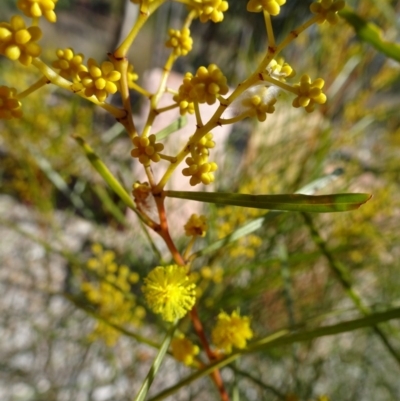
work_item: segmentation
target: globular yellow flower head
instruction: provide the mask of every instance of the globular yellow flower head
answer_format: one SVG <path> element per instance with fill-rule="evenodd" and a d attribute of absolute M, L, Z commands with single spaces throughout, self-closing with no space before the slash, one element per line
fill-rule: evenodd
<path fill-rule="evenodd" d="M 337 14 L 340 10 L 344 8 L 345 4 L 345 0 L 318 0 L 310 5 L 310 9 L 312 13 L 318 15 L 318 23 L 320 24 L 326 21 L 333 25 L 339 21 L 339 18 Z"/>
<path fill-rule="evenodd" d="M 200 350 L 198 346 L 194 344 L 182 334 L 180 334 L 172 339 L 171 343 L 172 353 L 173 357 L 177 360 L 183 363 L 188 366 L 192 365 L 194 360 L 195 356 L 199 354 Z"/>
<path fill-rule="evenodd" d="M 195 304 L 196 296 L 195 284 L 189 281 L 185 267 L 176 265 L 171 265 L 167 266 L 159 266 L 152 270 L 144 280 L 144 285 L 142 288 L 147 304 L 156 314 L 161 314 L 164 321 L 172 322 L 185 316 L 187 312 L 191 310 Z"/>
<path fill-rule="evenodd" d="M 193 114 L 194 112 L 194 107 L 193 100 L 190 96 L 190 93 L 193 88 L 192 81 L 193 75 L 190 73 L 186 73 L 184 77 L 182 85 L 179 87 L 178 94 L 174 95 L 173 100 L 179 104 L 180 115 L 185 115 L 186 113 Z"/>
<path fill-rule="evenodd" d="M 84 94 L 88 97 L 95 96 L 100 102 L 104 102 L 108 95 L 116 93 L 118 89 L 116 82 L 120 80 L 121 76 L 120 72 L 114 70 L 114 65 L 108 61 L 104 61 L 100 67 L 94 59 L 90 58 L 88 61 L 88 70 L 79 72 L 78 75 L 80 79 L 80 83 L 74 86 L 73 89 L 77 91 L 84 88 Z"/>
<path fill-rule="evenodd" d="M 19 60 L 23 65 L 27 66 L 31 64 L 33 58 L 39 56 L 41 52 L 40 46 L 36 42 L 42 37 L 42 32 L 40 28 L 36 26 L 26 28 L 23 18 L 19 16 L 12 16 L 10 23 L 5 23 L 7 22 L 0 23 L 0 53 L 12 60 Z"/>
<path fill-rule="evenodd" d="M 242 316 L 235 310 L 230 316 L 226 312 L 222 312 L 218 315 L 218 319 L 216 324 L 212 331 L 212 343 L 218 348 L 228 353 L 232 353 L 232 346 L 241 349 L 246 348 L 247 341 L 253 337 L 253 332 L 250 327 L 250 320 L 248 317 Z"/>
<path fill-rule="evenodd" d="M 192 50 L 193 40 L 190 35 L 190 30 L 187 28 L 183 28 L 182 30 L 178 30 L 170 29 L 168 33 L 170 37 L 165 43 L 166 47 L 173 49 L 173 53 L 176 57 L 180 56 L 184 56 L 188 54 Z"/>
<path fill-rule="evenodd" d="M 247 10 L 250 12 L 259 12 L 264 11 L 274 16 L 278 15 L 280 12 L 280 6 L 284 5 L 286 2 L 286 0 L 249 0 L 249 1 L 247 5 Z"/>
<path fill-rule="evenodd" d="M 21 103 L 16 97 L 16 90 L 17 89 L 5 86 L 0 86 L 0 119 L 5 119 L 7 120 L 13 118 L 20 118 L 22 115 Z"/>
<path fill-rule="evenodd" d="M 315 103 L 320 104 L 324 104 L 327 99 L 326 95 L 321 91 L 325 83 L 323 79 L 319 78 L 312 82 L 309 76 L 305 74 L 301 78 L 299 83 L 293 86 L 297 92 L 297 97 L 293 101 L 292 105 L 297 108 L 300 107 L 304 107 L 307 112 L 313 112 L 315 105 Z"/>
<path fill-rule="evenodd" d="M 227 11 L 229 7 L 228 1 L 223 0 L 194 0 L 195 8 L 201 22 L 204 23 L 210 20 L 216 23 L 221 22 L 224 18 L 223 12 Z"/>
<path fill-rule="evenodd" d="M 142 137 L 138 136 L 134 137 L 132 141 L 135 148 L 131 152 L 131 157 L 138 158 L 139 162 L 146 166 L 150 165 L 150 161 L 157 162 L 161 160 L 159 153 L 164 149 L 164 145 L 160 143 L 156 143 L 156 136 L 153 134 L 148 137 Z"/>
<path fill-rule="evenodd" d="M 186 236 L 197 236 L 204 237 L 206 233 L 207 229 L 207 224 L 206 217 L 203 215 L 192 214 L 188 221 L 184 226 L 184 228 Z"/>
<path fill-rule="evenodd" d="M 17 7 L 27 16 L 31 18 L 39 18 L 43 16 L 50 22 L 56 22 L 56 15 L 54 11 L 55 7 L 55 3 L 59 0 L 18 0 Z"/>
<path fill-rule="evenodd" d="M 87 67 L 82 64 L 84 59 L 83 54 L 75 54 L 73 48 L 67 48 L 65 49 L 57 49 L 56 54 L 58 59 L 52 63 L 52 67 L 59 70 L 59 75 L 66 79 L 70 79 L 74 82 L 80 82 L 79 72 L 87 72 Z"/>
<path fill-rule="evenodd" d="M 218 67 L 214 64 L 210 64 L 207 68 L 203 66 L 199 67 L 195 76 L 191 80 L 192 88 L 189 94 L 190 98 L 200 103 L 206 103 L 210 105 L 216 102 L 217 96 L 226 94 L 229 90 L 226 78 Z"/>

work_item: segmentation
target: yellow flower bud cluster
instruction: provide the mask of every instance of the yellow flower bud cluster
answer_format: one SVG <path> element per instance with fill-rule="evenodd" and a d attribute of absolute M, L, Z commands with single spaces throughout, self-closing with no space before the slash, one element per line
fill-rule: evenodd
<path fill-rule="evenodd" d="M 250 12 L 259 12 L 264 11 L 274 16 L 278 15 L 280 12 L 280 6 L 284 5 L 286 2 L 286 0 L 249 0 L 249 1 L 247 5 L 247 10 Z"/>
<path fill-rule="evenodd" d="M 277 61 L 274 59 L 268 64 L 267 69 L 268 72 L 271 77 L 278 79 L 283 82 L 285 82 L 285 78 L 290 78 L 294 77 L 296 73 L 294 69 L 286 62 L 281 58 Z"/>
<path fill-rule="evenodd" d="M 218 67 L 214 64 L 210 64 L 207 68 L 203 66 L 199 67 L 194 77 L 191 73 L 186 73 L 182 84 L 177 95 L 175 95 L 173 99 L 179 104 L 180 110 L 180 114 L 183 115 L 187 112 L 192 113 L 194 112 L 193 102 L 204 103 L 211 105 L 215 103 L 218 96 L 226 94 L 229 89 L 226 78 Z"/>
<path fill-rule="evenodd" d="M 339 21 L 339 18 L 337 14 L 340 10 L 344 8 L 345 4 L 345 0 L 318 0 L 310 5 L 310 11 L 318 16 L 318 23 L 320 24 L 326 21 L 333 25 Z"/>
<path fill-rule="evenodd" d="M 39 18 L 43 15 L 48 21 L 53 23 L 56 22 L 56 15 L 54 11 L 55 7 L 55 3 L 59 0 L 18 0 L 17 6 L 27 17 L 34 18 Z"/>
<path fill-rule="evenodd" d="M 161 158 L 160 157 L 159 153 L 164 149 L 164 145 L 160 143 L 156 143 L 156 137 L 153 133 L 148 137 L 143 137 L 137 136 L 132 139 L 133 144 L 135 147 L 131 152 L 131 157 L 138 158 L 139 162 L 145 166 L 149 166 L 151 161 L 155 162 L 159 162 Z"/>
<path fill-rule="evenodd" d="M 312 83 L 310 77 L 305 73 L 301 78 L 299 83 L 293 86 L 297 93 L 297 97 L 292 102 L 293 107 L 304 107 L 306 111 L 310 113 L 314 110 L 315 103 L 320 104 L 324 104 L 327 99 L 326 95 L 321 91 L 325 83 L 323 79 L 319 78 Z"/>
<path fill-rule="evenodd" d="M 223 0 L 193 0 L 195 9 L 196 9 L 199 18 L 202 23 L 208 22 L 210 20 L 216 23 L 221 22 L 224 18 L 223 12 L 227 11 L 229 7 L 228 1 Z"/>
<path fill-rule="evenodd" d="M 67 48 L 65 49 L 57 49 L 56 54 L 58 59 L 52 63 L 52 67 L 59 70 L 59 75 L 66 79 L 72 80 L 74 82 L 80 82 L 79 72 L 87 72 L 87 67 L 82 64 L 84 59 L 83 54 L 75 54 L 73 48 Z"/>
<path fill-rule="evenodd" d="M 197 236 L 204 237 L 206 233 L 207 229 L 207 224 L 206 217 L 203 215 L 192 214 L 188 221 L 184 226 L 185 234 L 187 236 Z"/>
<path fill-rule="evenodd" d="M 218 166 L 215 162 L 209 162 L 209 148 L 215 147 L 215 143 L 212 140 L 212 133 L 209 133 L 204 137 L 198 143 L 191 146 L 191 156 L 187 157 L 185 161 L 188 166 L 182 170 L 183 176 L 191 176 L 190 181 L 190 185 L 194 186 L 200 183 L 207 185 L 213 182 L 215 178 L 213 172 L 217 170 Z"/>
<path fill-rule="evenodd" d="M 200 103 L 206 103 L 210 105 L 215 103 L 217 96 L 227 94 L 229 89 L 226 78 L 218 67 L 214 64 L 210 64 L 207 68 L 203 66 L 199 67 L 195 76 L 191 80 L 192 89 L 190 92 L 190 97 L 194 100 Z"/>
<path fill-rule="evenodd" d="M 81 81 L 77 84 L 73 84 L 73 90 L 78 91 L 84 89 L 84 94 L 88 97 L 95 96 L 100 102 L 104 102 L 108 95 L 116 93 L 118 89 L 116 82 L 120 81 L 121 73 L 115 70 L 112 62 L 105 61 L 99 66 L 94 59 L 90 58 L 88 61 L 88 66 L 87 71 L 80 71 L 78 75 Z"/>
<path fill-rule="evenodd" d="M 173 338 L 171 342 L 172 354 L 175 359 L 183 363 L 188 366 L 192 365 L 194 361 L 195 356 L 199 354 L 200 350 L 198 346 L 194 344 L 182 334 L 179 334 Z"/>
<path fill-rule="evenodd" d="M 180 115 L 185 115 L 186 113 L 193 114 L 195 110 L 194 109 L 194 105 L 193 101 L 190 96 L 190 94 L 192 87 L 191 81 L 193 77 L 192 73 L 186 73 L 184 77 L 182 85 L 179 87 L 178 94 L 174 95 L 173 99 L 179 106 L 180 111 Z"/>
<path fill-rule="evenodd" d="M 8 120 L 12 118 L 20 118 L 22 115 L 21 103 L 16 97 L 16 90 L 17 89 L 5 86 L 0 86 L 0 119 L 4 119 Z"/>
<path fill-rule="evenodd" d="M 85 281 L 81 283 L 81 288 L 88 300 L 96 306 L 97 313 L 104 319 L 113 324 L 120 326 L 124 326 L 128 324 L 137 326 L 145 315 L 145 311 L 143 307 L 136 305 L 135 298 L 131 291 L 131 285 L 137 283 L 139 279 L 138 274 L 130 271 L 129 267 L 125 265 L 118 265 L 115 261 L 115 253 L 112 251 L 105 251 L 100 244 L 94 244 L 92 248 L 93 257 L 88 260 L 87 265 L 88 269 L 94 272 L 100 279 L 100 281 Z M 105 323 L 99 321 L 90 336 L 92 340 L 100 338 L 104 339 L 107 345 L 113 346 L 121 334 L 116 330 Z"/>
<path fill-rule="evenodd" d="M 159 266 L 153 269 L 144 280 L 144 285 L 142 288 L 148 306 L 157 314 L 161 314 L 163 320 L 172 322 L 185 316 L 194 306 L 196 299 L 196 293 L 195 284 L 190 281 L 185 267 L 176 265 L 170 265 L 168 266 Z"/>
<path fill-rule="evenodd" d="M 12 16 L 10 23 L 4 22 L 0 23 L 0 53 L 12 60 L 19 60 L 23 65 L 28 66 L 31 64 L 33 58 L 39 56 L 41 52 L 41 48 L 36 42 L 41 38 L 42 34 L 41 29 L 36 26 L 26 28 L 23 18 L 19 16 Z"/>
<path fill-rule="evenodd" d="M 257 116 L 258 121 L 262 122 L 266 120 L 267 114 L 272 114 L 275 110 L 275 104 L 277 100 L 274 88 L 269 88 L 261 85 L 256 87 L 255 86 L 256 92 L 251 91 L 247 91 L 248 96 L 243 98 L 241 101 L 241 105 L 244 109 L 248 109 L 249 116 Z M 273 92 L 275 93 L 271 96 L 269 95 Z"/>
<path fill-rule="evenodd" d="M 253 332 L 250 327 L 250 319 L 245 316 L 240 316 L 239 312 L 235 311 L 234 310 L 230 316 L 226 312 L 222 312 L 218 315 L 218 319 L 216 324 L 212 331 L 212 341 L 215 346 L 228 354 L 232 352 L 233 347 L 240 349 L 246 348 L 247 340 L 253 338 Z"/>
<path fill-rule="evenodd" d="M 173 48 L 173 53 L 176 57 L 180 56 L 184 56 L 188 54 L 192 50 L 193 40 L 190 35 L 190 30 L 187 28 L 183 28 L 182 30 L 178 30 L 170 29 L 169 34 L 170 38 L 166 42 L 165 44 L 167 48 Z"/>

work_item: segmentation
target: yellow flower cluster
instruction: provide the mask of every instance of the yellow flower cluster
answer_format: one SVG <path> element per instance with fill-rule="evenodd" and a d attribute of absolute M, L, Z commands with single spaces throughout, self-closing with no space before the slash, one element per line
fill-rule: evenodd
<path fill-rule="evenodd" d="M 210 64 L 207 68 L 203 66 L 199 67 L 195 76 L 191 80 L 192 90 L 189 92 L 192 99 L 201 103 L 206 103 L 210 105 L 214 104 L 218 95 L 225 95 L 229 89 L 226 78 L 218 67 L 214 64 Z"/>
<path fill-rule="evenodd" d="M 56 22 L 56 15 L 54 11 L 55 7 L 55 3 L 59 0 L 18 0 L 17 6 L 27 17 L 34 18 L 39 18 L 43 15 L 48 21 L 53 23 Z"/>
<path fill-rule="evenodd" d="M 229 7 L 228 1 L 223 0 L 193 0 L 195 9 L 196 9 L 199 18 L 202 23 L 208 22 L 210 20 L 216 23 L 221 22 L 224 18 L 223 12 L 227 11 Z"/>
<path fill-rule="evenodd" d="M 321 91 L 325 83 L 323 79 L 319 78 L 312 83 L 310 77 L 305 73 L 301 78 L 299 83 L 294 85 L 293 87 L 297 92 L 297 96 L 292 103 L 293 107 L 304 107 L 306 111 L 310 113 L 314 110 L 315 103 L 320 104 L 324 104 L 327 99 L 326 95 Z"/>
<path fill-rule="evenodd" d="M 32 59 L 39 56 L 41 52 L 41 48 L 36 42 L 41 38 L 42 34 L 41 29 L 36 26 L 26 27 L 25 23 L 22 17 L 18 16 L 13 16 L 9 23 L 4 22 L 0 23 L 0 53 L 14 61 L 19 60 L 23 65 L 27 66 L 32 63 Z"/>
<path fill-rule="evenodd" d="M 247 344 L 247 341 L 253 337 L 253 332 L 250 327 L 250 319 L 244 316 L 242 317 L 237 311 L 233 311 L 230 316 L 226 312 L 222 312 L 218 315 L 218 319 L 216 324 L 212 331 L 212 341 L 215 346 L 227 353 L 231 353 L 233 347 L 241 349 L 245 348 Z"/>
<path fill-rule="evenodd" d="M 207 226 L 206 217 L 203 215 L 192 214 L 188 221 L 184 226 L 184 228 L 186 236 L 197 236 L 204 237 L 206 233 L 207 229 Z"/>
<path fill-rule="evenodd" d="M 192 50 L 193 40 L 190 35 L 190 30 L 187 28 L 183 28 L 182 30 L 178 30 L 170 29 L 169 34 L 170 38 L 165 43 L 166 47 L 173 49 L 173 53 L 176 57 L 180 56 L 184 56 L 188 54 Z"/>
<path fill-rule="evenodd" d="M 192 87 L 191 81 L 194 76 L 190 73 L 186 73 L 184 77 L 182 85 L 179 87 L 178 94 L 174 95 L 173 99 L 179 106 L 180 111 L 180 115 L 185 115 L 186 113 L 193 114 L 195 110 L 194 111 L 194 106 L 193 101 L 190 96 L 190 94 Z"/>
<path fill-rule="evenodd" d="M 90 58 L 88 61 L 88 69 L 85 71 L 80 71 L 78 75 L 81 81 L 73 86 L 74 91 L 78 91 L 84 89 L 84 94 L 88 97 L 95 96 L 100 102 L 104 102 L 108 95 L 116 93 L 118 89 L 117 83 L 121 77 L 121 73 L 115 70 L 112 62 L 104 61 L 100 67 L 94 59 Z"/>
<path fill-rule="evenodd" d="M 337 14 L 340 10 L 344 8 L 345 4 L 345 0 L 318 0 L 310 5 L 310 9 L 312 13 L 316 14 L 318 17 L 318 23 L 320 24 L 326 21 L 333 25 L 339 21 L 339 18 Z"/>
<path fill-rule="evenodd" d="M 199 354 L 200 350 L 198 346 L 194 344 L 182 334 L 180 334 L 173 338 L 171 342 L 172 354 L 175 359 L 183 363 L 188 366 L 192 365 L 194 361 L 195 356 Z"/>
<path fill-rule="evenodd" d="M 73 48 L 67 48 L 65 49 L 57 49 L 56 54 L 58 59 L 52 63 L 52 67 L 59 70 L 59 75 L 66 79 L 70 79 L 74 82 L 80 82 L 79 72 L 87 72 L 87 67 L 82 64 L 84 58 L 83 54 L 75 54 Z"/>
<path fill-rule="evenodd" d="M 102 280 L 98 282 L 85 281 L 81 284 L 81 288 L 90 302 L 96 306 L 97 312 L 100 317 L 115 325 L 122 326 L 129 324 L 138 325 L 145 314 L 144 308 L 136 305 L 135 298 L 131 291 L 131 284 L 137 283 L 139 279 L 138 274 L 130 271 L 129 267 L 125 265 L 118 265 L 115 261 L 115 253 L 112 251 L 104 251 L 100 244 L 94 244 L 92 250 L 94 257 L 89 259 L 87 263 L 87 267 L 94 272 Z M 99 338 L 105 339 L 106 344 L 112 346 L 118 340 L 120 333 L 115 329 L 103 322 L 99 321 L 90 337 L 93 340 Z"/>
<path fill-rule="evenodd" d="M 22 115 L 21 103 L 16 97 L 16 90 L 17 89 L 5 86 L 0 86 L 0 119 L 4 119 L 8 120 L 12 118 L 20 118 Z"/>
<path fill-rule="evenodd" d="M 200 183 L 207 185 L 213 182 L 215 178 L 213 173 L 217 170 L 218 166 L 215 162 L 209 162 L 209 149 L 215 146 L 215 142 L 211 139 L 213 138 L 212 133 L 207 133 L 198 143 L 191 146 L 191 155 L 184 160 L 188 166 L 182 170 L 183 176 L 190 176 L 190 185 L 194 186 Z"/>
<path fill-rule="evenodd" d="M 220 267 L 212 268 L 209 266 L 203 266 L 200 270 L 201 277 L 205 280 L 212 281 L 215 283 L 221 283 L 224 274 L 224 270 Z"/>
<path fill-rule="evenodd" d="M 249 116 L 257 116 L 258 121 L 262 122 L 266 120 L 268 114 L 272 114 L 275 110 L 275 104 L 278 99 L 274 96 L 269 96 L 274 90 L 262 85 L 255 87 L 255 93 L 253 90 L 252 92 L 248 91 L 250 95 L 242 99 L 241 104 L 242 107 L 248 110 Z"/>
<path fill-rule="evenodd" d="M 185 267 L 176 265 L 170 265 L 168 266 L 159 266 L 153 269 L 144 280 L 144 285 L 142 288 L 147 304 L 154 313 L 161 314 L 163 320 L 172 322 L 185 316 L 194 306 L 196 298 L 196 293 L 195 284 L 190 281 Z"/>
<path fill-rule="evenodd" d="M 295 76 L 295 71 L 286 61 L 285 63 L 282 57 L 278 61 L 274 59 L 268 64 L 267 69 L 268 72 L 271 77 L 278 79 L 283 82 L 285 82 L 285 78 L 290 78 Z"/>
<path fill-rule="evenodd" d="M 191 73 L 186 73 L 182 85 L 180 86 L 178 94 L 172 98 L 179 104 L 180 110 L 180 114 L 183 115 L 187 112 L 193 113 L 193 102 L 204 103 L 211 105 L 215 103 L 218 96 L 226 94 L 229 89 L 226 78 L 218 67 L 214 64 L 210 64 L 207 68 L 203 66 L 199 67 L 194 77 Z"/>
<path fill-rule="evenodd" d="M 164 149 L 164 145 L 160 143 L 156 143 L 156 137 L 153 133 L 148 137 L 143 137 L 137 136 L 132 139 L 133 144 L 135 147 L 131 152 L 131 157 L 138 158 L 139 162 L 145 166 L 149 166 L 151 161 L 155 162 L 159 162 L 161 158 L 160 157 L 159 153 Z"/>
<path fill-rule="evenodd" d="M 250 0 L 247 5 L 247 10 L 250 12 L 259 12 L 264 11 L 274 16 L 278 15 L 280 12 L 280 6 L 284 5 L 286 2 L 286 0 Z"/>

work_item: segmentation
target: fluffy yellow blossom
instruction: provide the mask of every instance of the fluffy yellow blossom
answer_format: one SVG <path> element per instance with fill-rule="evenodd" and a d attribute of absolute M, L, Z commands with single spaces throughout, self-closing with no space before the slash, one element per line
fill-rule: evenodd
<path fill-rule="evenodd" d="M 250 318 L 243 316 L 242 318 L 237 311 L 234 311 L 230 316 L 226 312 L 222 312 L 218 315 L 218 319 L 216 324 L 212 331 L 212 340 L 214 345 L 227 353 L 232 353 L 232 346 L 241 349 L 246 348 L 247 340 L 253 338 L 253 333 L 250 327 Z"/>
<path fill-rule="evenodd" d="M 182 30 L 178 30 L 170 29 L 168 33 L 170 37 L 165 44 L 167 48 L 172 48 L 175 56 L 184 56 L 188 54 L 192 50 L 193 40 L 190 36 L 190 30 L 187 28 L 183 28 Z"/>
<path fill-rule="evenodd" d="M 36 42 L 41 38 L 42 34 L 41 29 L 36 26 L 26 28 L 23 18 L 19 16 L 13 16 L 9 23 L 4 22 L 0 24 L 0 53 L 12 60 L 19 60 L 23 65 L 27 66 L 31 64 L 33 58 L 39 56 L 41 52 L 41 48 Z"/>
<path fill-rule="evenodd" d="M 59 75 L 66 79 L 70 79 L 74 82 L 80 81 L 79 74 L 81 72 L 87 72 L 87 67 L 83 65 L 84 56 L 81 54 L 75 54 L 73 48 L 68 48 L 64 49 L 57 49 L 56 54 L 58 59 L 52 63 L 52 67 L 59 70 Z"/>
<path fill-rule="evenodd" d="M 188 221 L 184 226 L 184 228 L 186 236 L 197 236 L 204 237 L 206 233 L 207 227 L 206 217 L 203 215 L 192 214 Z"/>
<path fill-rule="evenodd" d="M 319 78 L 312 82 L 309 76 L 305 74 L 301 78 L 299 83 L 293 86 L 297 92 L 297 97 L 293 101 L 292 105 L 297 108 L 300 107 L 304 107 L 307 112 L 313 112 L 315 105 L 315 103 L 320 104 L 324 104 L 327 99 L 326 95 L 321 91 L 325 83 L 323 79 Z"/>
<path fill-rule="evenodd" d="M 114 65 L 108 61 L 104 61 L 100 67 L 94 59 L 90 58 L 88 61 L 88 70 L 79 72 L 78 75 L 81 80 L 79 84 L 75 85 L 72 89 L 79 90 L 84 87 L 84 92 L 86 97 L 95 96 L 100 102 L 104 102 L 108 95 L 116 93 L 118 89 L 116 82 L 120 80 L 121 76 L 120 72 L 114 70 Z"/>
<path fill-rule="evenodd" d="M 219 95 L 225 95 L 229 89 L 226 78 L 218 67 L 214 64 L 210 64 L 207 68 L 203 66 L 199 67 L 195 76 L 191 80 L 192 89 L 190 91 L 189 95 L 191 99 L 201 103 L 206 103 L 210 105 L 214 103 Z"/>
<path fill-rule="evenodd" d="M 284 5 L 286 2 L 286 0 L 249 0 L 249 1 L 247 5 L 247 10 L 250 12 L 258 12 L 265 11 L 271 15 L 275 16 L 279 14 L 280 12 L 280 6 Z"/>
<path fill-rule="evenodd" d="M 38 18 L 43 16 L 50 22 L 56 22 L 56 15 L 54 11 L 56 2 L 59 0 L 18 0 L 17 7 L 27 16 L 31 18 Z"/>
<path fill-rule="evenodd" d="M 21 103 L 16 97 L 16 90 L 17 89 L 5 86 L 0 86 L 0 119 L 5 119 L 7 120 L 13 118 L 20 118 L 22 115 Z"/>
<path fill-rule="evenodd" d="M 333 25 L 339 21 L 339 18 L 337 14 L 340 10 L 344 8 L 345 4 L 345 0 L 318 0 L 310 5 L 310 9 L 312 13 L 316 14 L 318 17 L 318 23 L 320 24 L 326 21 Z"/>
<path fill-rule="evenodd" d="M 185 316 L 187 312 L 191 310 L 195 304 L 196 296 L 195 284 L 189 281 L 186 270 L 183 266 L 173 265 L 167 266 L 159 266 L 153 269 L 144 280 L 144 285 L 142 288 L 147 304 L 154 313 L 161 314 L 163 320 L 172 322 Z"/>
<path fill-rule="evenodd" d="M 216 23 L 221 22 L 224 18 L 223 12 L 227 11 L 229 7 L 228 1 L 222 0 L 194 0 L 195 8 L 198 14 L 200 21 L 204 23 L 210 20 Z"/>
<path fill-rule="evenodd" d="M 173 357 L 177 360 L 183 363 L 188 366 L 192 365 L 194 360 L 195 356 L 199 354 L 200 350 L 198 346 L 194 344 L 182 334 L 180 334 L 172 339 L 171 343 L 172 353 Z"/>
<path fill-rule="evenodd" d="M 164 145 L 160 143 L 156 143 L 156 136 L 153 134 L 148 137 L 142 137 L 138 136 L 134 137 L 132 141 L 135 148 L 131 152 L 131 157 L 138 158 L 139 162 L 146 166 L 150 165 L 150 161 L 157 162 L 161 160 L 159 153 L 164 149 Z"/>

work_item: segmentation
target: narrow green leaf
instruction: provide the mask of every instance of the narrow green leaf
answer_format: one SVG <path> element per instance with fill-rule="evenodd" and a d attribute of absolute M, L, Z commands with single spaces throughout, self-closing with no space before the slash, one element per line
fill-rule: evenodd
<path fill-rule="evenodd" d="M 371 195 L 359 193 L 321 195 L 317 196 L 297 194 L 265 195 L 255 195 L 228 193 L 204 192 L 178 191 L 165 191 L 165 195 L 174 198 L 193 200 L 202 202 L 254 208 L 271 210 L 292 211 L 322 213 L 347 211 L 356 209 L 370 199 Z"/>
<path fill-rule="evenodd" d="M 400 319 L 400 308 L 396 308 L 385 312 L 374 313 L 366 317 L 345 322 L 333 325 L 325 326 L 312 330 L 305 330 L 292 333 L 288 330 L 282 330 L 250 344 L 245 350 L 238 350 L 222 359 L 207 366 L 189 376 L 175 385 L 163 391 L 147 401 L 160 401 L 173 394 L 180 389 L 188 385 L 194 381 L 211 373 L 215 370 L 223 367 L 231 363 L 244 354 L 278 346 L 291 344 L 296 342 L 309 341 L 320 337 L 339 334 L 352 331 L 363 328 L 369 327 L 394 319 Z"/>
<path fill-rule="evenodd" d="M 127 206 L 137 213 L 138 213 L 132 198 L 103 162 L 97 154 L 93 150 L 88 143 L 84 141 L 81 137 L 73 136 L 73 137 L 82 148 L 86 156 L 92 165 L 110 187 L 121 199 Z"/>
<path fill-rule="evenodd" d="M 184 127 L 187 123 L 187 117 L 185 116 L 180 116 L 179 118 L 156 134 L 156 140 L 160 140 L 165 138 L 171 134 Z"/>
<path fill-rule="evenodd" d="M 157 373 L 166 354 L 178 323 L 176 321 L 168 332 L 150 369 L 137 395 L 134 399 L 134 401 L 144 401 L 146 397 L 150 387 L 155 377 L 156 373 Z"/>
<path fill-rule="evenodd" d="M 357 14 L 356 14 L 351 8 L 347 7 L 339 12 L 340 16 L 342 17 L 355 29 L 356 33 L 361 40 L 366 42 L 373 46 L 376 50 L 382 53 L 388 57 L 400 62 L 400 44 L 387 41 L 382 38 L 382 32 L 380 28 L 375 24 L 371 22 L 367 21 L 362 18 Z"/>
<path fill-rule="evenodd" d="M 265 214 L 248 222 L 225 237 L 194 253 L 191 257 L 196 258 L 209 253 L 214 252 L 223 247 L 235 241 L 244 236 L 248 235 L 262 227 L 266 223 L 274 219 L 282 213 L 281 211 L 270 211 Z M 321 189 L 342 175 L 344 171 L 342 169 L 338 168 L 331 173 L 317 179 L 309 183 L 296 191 L 297 194 L 312 195 L 317 190 Z"/>

